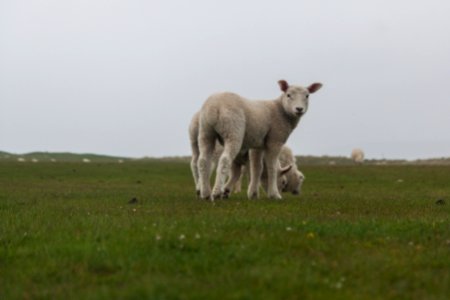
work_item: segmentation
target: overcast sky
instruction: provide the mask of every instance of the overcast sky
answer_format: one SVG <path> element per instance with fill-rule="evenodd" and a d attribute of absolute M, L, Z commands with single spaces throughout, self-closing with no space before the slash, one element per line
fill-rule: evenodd
<path fill-rule="evenodd" d="M 190 119 L 210 94 L 219 91 L 233 91 L 251 99 L 273 99 L 280 95 L 277 80 L 284 79 L 293 84 L 306 85 L 318 81 L 325 86 L 310 98 L 310 109 L 287 142 L 298 155 L 349 155 L 353 147 L 361 147 L 369 158 L 420 158 L 450 156 L 450 1 L 373 0 L 309 1 L 214 1 L 62 0 L 0 0 L 0 150 L 18 153 L 34 151 L 57 151 L 86 152 L 136 157 L 186 155 L 190 154 L 187 130 Z"/>

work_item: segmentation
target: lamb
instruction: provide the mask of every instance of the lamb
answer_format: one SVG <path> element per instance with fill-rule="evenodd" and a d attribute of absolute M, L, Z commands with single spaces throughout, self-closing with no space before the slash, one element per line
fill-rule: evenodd
<path fill-rule="evenodd" d="M 196 188 L 197 195 L 200 196 L 199 174 L 198 169 L 198 161 L 200 153 L 198 141 L 200 112 L 197 112 L 193 117 L 190 124 L 189 129 L 189 135 L 191 147 L 192 155 L 190 165 L 194 180 Z M 212 160 L 213 158 L 213 163 L 218 161 L 223 149 L 217 140 L 213 155 Z M 213 166 L 210 170 L 210 177 Z"/>
<path fill-rule="evenodd" d="M 280 166 L 285 166 L 278 169 L 277 180 L 277 185 L 279 190 L 292 192 L 292 193 L 297 195 L 304 177 L 297 169 L 295 159 L 290 148 L 283 146 L 281 151 L 280 158 L 283 162 L 280 161 Z M 199 177 L 197 164 L 199 155 L 198 141 L 199 125 L 199 111 L 192 118 L 189 128 L 189 134 L 192 153 L 191 161 L 190 165 L 196 188 L 197 196 L 200 196 L 199 183 Z M 238 156 L 233 163 L 235 166 L 236 176 L 231 175 L 229 181 L 226 186 L 223 196 L 227 198 L 231 191 L 240 192 L 241 181 L 244 174 L 248 169 L 249 161 L 249 157 L 248 153 Z M 216 164 L 220 157 L 224 149 L 218 140 L 215 146 L 212 164 Z M 261 181 L 263 189 L 267 192 L 267 173 L 264 167 Z M 231 180 L 234 178 L 235 182 Z"/>
<path fill-rule="evenodd" d="M 364 153 L 362 149 L 356 148 L 354 149 L 353 149 L 351 153 L 351 157 L 354 162 L 358 164 L 362 164 L 364 160 Z"/>
<path fill-rule="evenodd" d="M 301 118 L 307 111 L 309 94 L 316 93 L 323 85 L 319 83 L 315 83 L 306 88 L 299 86 L 289 86 L 285 80 L 280 80 L 278 83 L 283 94 L 274 100 L 260 101 L 250 101 L 236 94 L 227 92 L 212 95 L 207 99 L 201 109 L 199 117 L 199 156 L 197 165 L 199 176 L 200 198 L 213 200 L 222 197 L 225 191 L 225 181 L 231 169 L 235 167 L 234 161 L 237 156 L 249 152 L 250 158 L 250 184 L 246 195 L 250 198 L 259 198 L 258 190 L 264 162 L 267 168 L 268 184 L 267 193 L 270 198 L 282 199 L 276 183 L 276 175 L 279 153 L 291 133 L 295 129 Z M 209 180 L 212 160 L 217 139 L 224 145 L 224 149 L 220 157 L 216 173 L 216 178 L 212 194 Z M 233 171 L 234 176 L 238 173 Z"/>
<path fill-rule="evenodd" d="M 197 112 L 192 119 L 189 128 L 189 133 L 192 155 L 190 165 L 196 188 L 197 196 L 201 195 L 200 194 L 198 165 L 199 151 L 198 139 L 199 135 L 199 120 L 200 112 Z M 230 173 L 230 177 L 222 196 L 226 198 L 240 181 L 242 174 L 245 170 L 249 162 L 249 155 L 247 151 L 237 156 L 233 162 L 233 172 Z M 288 179 L 283 175 L 287 173 L 292 167 L 287 165 L 283 168 L 278 168 L 278 185 L 279 189 L 284 188 Z M 217 140 L 216 143 L 213 154 L 212 163 L 213 166 L 217 163 L 224 149 L 224 147 Z M 263 184 L 263 188 L 267 191 L 267 179 Z M 213 167 L 211 167 L 209 176 L 212 174 Z"/>
<path fill-rule="evenodd" d="M 278 177 L 277 184 L 279 191 L 284 192 L 289 192 L 295 195 L 299 195 L 301 190 L 302 185 L 305 178 L 304 174 L 300 171 L 298 169 L 295 156 L 294 157 L 292 150 L 288 146 L 284 145 L 281 150 L 279 157 L 279 161 L 281 168 L 279 172 Z M 261 184 L 264 190 L 267 192 L 268 185 L 268 181 L 267 172 L 264 165 L 263 172 L 261 178 Z M 241 188 L 241 181 L 244 174 L 248 170 L 247 165 L 245 165 L 242 171 L 242 174 L 238 182 L 234 186 L 234 192 L 240 192 Z"/>
<path fill-rule="evenodd" d="M 305 177 L 302 172 L 298 170 L 296 159 L 291 149 L 287 146 L 283 146 L 280 152 L 279 161 L 282 166 L 292 166 L 286 174 L 285 173 L 286 179 L 286 183 L 283 188 L 282 192 L 290 192 L 295 195 L 297 195 L 300 193 L 302 184 L 305 179 Z"/>

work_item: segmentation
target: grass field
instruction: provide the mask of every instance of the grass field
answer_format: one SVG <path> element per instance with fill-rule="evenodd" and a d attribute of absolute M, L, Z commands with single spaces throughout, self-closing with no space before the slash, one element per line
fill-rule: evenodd
<path fill-rule="evenodd" d="M 137 163 L 32 163 L 1 162 L 0 167 L 0 299 L 322 299 L 448 299 L 450 292 L 450 167 L 430 166 L 305 166 L 301 168 L 307 177 L 301 197 L 286 195 L 283 201 L 262 200 L 248 201 L 243 193 L 213 204 L 195 199 L 188 163 L 150 161 Z M 134 196 L 139 200 L 136 204 L 127 204 Z M 446 204 L 435 204 L 442 197 Z"/>

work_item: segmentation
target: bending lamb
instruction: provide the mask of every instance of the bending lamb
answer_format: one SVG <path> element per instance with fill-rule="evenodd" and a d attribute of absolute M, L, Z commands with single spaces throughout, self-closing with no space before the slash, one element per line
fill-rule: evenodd
<path fill-rule="evenodd" d="M 296 159 L 291 149 L 287 146 L 283 146 L 280 152 L 279 161 L 281 166 L 293 166 L 284 174 L 286 178 L 283 178 L 282 185 L 283 187 L 281 191 L 284 192 L 289 192 L 295 195 L 300 194 L 302 184 L 305 179 L 305 177 L 302 172 L 298 170 Z M 263 187 L 266 180 L 263 171 L 263 175 L 261 180 L 263 183 Z"/>
<path fill-rule="evenodd" d="M 278 190 L 282 192 L 289 192 L 295 195 L 300 194 L 301 188 L 305 179 L 304 174 L 298 169 L 295 156 L 294 157 L 292 150 L 288 146 L 284 145 L 281 150 L 279 157 L 279 161 L 281 168 L 281 174 L 279 173 L 277 178 L 277 182 Z M 243 175 L 247 173 L 248 167 L 247 163 L 242 170 L 242 174 L 238 181 L 233 188 L 234 192 L 241 192 L 241 184 Z M 267 193 L 268 182 L 267 171 L 264 165 L 263 172 L 261 178 L 261 184 L 266 193 Z"/>
<path fill-rule="evenodd" d="M 200 152 L 198 162 L 200 194 L 201 198 L 213 200 L 222 197 L 225 191 L 225 181 L 237 156 L 245 153 L 251 149 L 250 153 L 250 183 L 247 194 L 249 198 L 259 197 L 258 189 L 263 167 L 263 159 L 267 168 L 268 184 L 268 196 L 272 198 L 281 199 L 276 182 L 276 175 L 278 159 L 281 148 L 297 125 L 301 117 L 307 112 L 309 94 L 313 93 L 320 89 L 323 84 L 315 83 L 306 88 L 298 86 L 289 86 L 286 81 L 280 79 L 279 84 L 283 94 L 275 100 L 267 101 L 251 101 L 232 93 L 221 93 L 210 96 L 204 104 L 200 112 L 199 143 Z M 217 139 L 224 145 L 224 150 L 220 157 L 216 173 L 216 179 L 212 194 L 209 180 L 212 160 Z"/>

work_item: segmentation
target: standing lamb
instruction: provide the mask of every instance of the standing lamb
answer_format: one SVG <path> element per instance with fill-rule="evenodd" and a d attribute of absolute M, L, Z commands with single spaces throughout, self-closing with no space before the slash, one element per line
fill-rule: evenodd
<path fill-rule="evenodd" d="M 189 129 L 189 136 L 192 154 L 191 159 L 190 165 L 196 188 L 197 195 L 199 196 L 200 194 L 199 180 L 198 169 L 198 160 L 200 153 L 198 143 L 198 132 L 199 118 L 200 114 L 198 111 L 193 117 L 190 124 Z"/>
<path fill-rule="evenodd" d="M 251 101 L 232 93 L 221 93 L 210 96 L 204 104 L 200 112 L 199 143 L 200 152 L 198 162 L 200 194 L 201 198 L 214 200 L 223 196 L 226 177 L 230 172 L 234 159 L 240 154 L 245 153 L 251 149 L 250 153 L 250 183 L 247 194 L 249 198 L 258 198 L 258 189 L 264 162 L 267 168 L 268 182 L 268 194 L 269 198 L 282 199 L 276 184 L 276 174 L 278 159 L 281 148 L 297 125 L 301 117 L 307 112 L 309 94 L 314 93 L 323 86 L 319 83 L 315 83 L 306 88 L 299 86 L 289 86 L 285 79 L 278 82 L 283 94 L 275 100 L 263 101 Z M 217 139 L 224 144 L 224 150 L 220 157 L 216 173 L 216 179 L 212 194 L 209 179 L 213 153 Z"/>
<path fill-rule="evenodd" d="M 199 120 L 200 112 L 197 112 L 192 119 L 189 128 L 189 134 L 192 153 L 191 161 L 190 165 L 196 188 L 197 196 L 200 196 L 199 177 L 198 165 L 199 151 L 198 139 L 199 135 Z M 248 152 L 242 152 L 234 159 L 229 177 L 230 177 L 224 191 L 223 196 L 227 197 L 235 187 L 238 182 L 240 187 L 240 179 L 242 178 L 242 174 L 248 166 L 249 162 L 249 156 Z M 291 171 L 291 166 L 286 164 L 284 168 L 279 167 L 277 175 L 278 180 L 277 180 L 279 189 L 284 188 L 287 183 L 287 179 L 284 175 Z M 210 169 L 210 176 L 214 166 L 218 161 L 224 149 L 225 148 L 217 140 L 213 153 L 212 166 Z M 267 193 L 267 174 L 263 183 L 263 187 Z M 268 173 L 263 171 L 263 175 Z"/>
<path fill-rule="evenodd" d="M 358 164 L 362 164 L 364 161 L 364 153 L 362 149 L 356 148 L 354 149 L 353 149 L 351 153 L 351 157 L 354 162 Z"/>
<path fill-rule="evenodd" d="M 200 112 L 197 112 L 193 117 L 190 124 L 189 129 L 189 135 L 192 154 L 190 165 L 196 188 L 197 195 L 200 196 L 199 174 L 198 167 L 198 161 L 200 153 L 198 140 L 199 132 L 199 126 Z M 217 162 L 223 150 L 223 148 L 217 140 L 212 159 L 213 161 L 213 165 L 210 171 L 209 177 L 211 175 L 213 167 L 215 162 Z"/>

